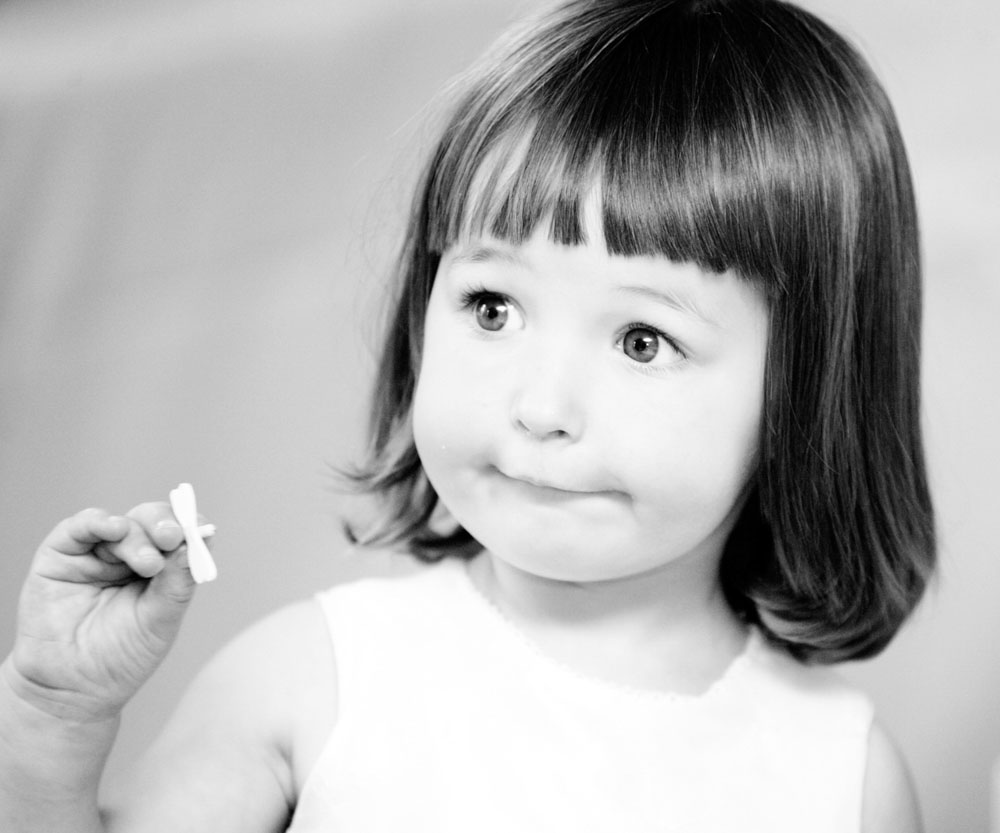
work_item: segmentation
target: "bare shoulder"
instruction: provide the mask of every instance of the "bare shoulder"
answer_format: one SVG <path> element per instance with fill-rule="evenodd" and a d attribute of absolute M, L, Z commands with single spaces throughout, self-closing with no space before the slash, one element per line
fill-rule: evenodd
<path fill-rule="evenodd" d="M 865 774 L 862 822 L 862 833 L 919 833 L 923 830 L 913 781 L 903 757 L 893 740 L 877 722 L 872 728 L 869 738 L 867 765 Z"/>
<path fill-rule="evenodd" d="M 244 729 L 258 733 L 258 742 L 265 743 L 281 757 L 286 792 L 295 799 L 336 719 L 336 668 L 330 637 L 321 609 L 315 600 L 304 600 L 279 609 L 248 628 L 223 649 L 205 670 L 202 683 L 221 708 L 230 712 L 230 719 L 245 720 Z"/>
<path fill-rule="evenodd" d="M 211 829 L 217 833 L 284 830 L 305 778 L 334 723 L 336 711 L 336 676 L 332 649 L 321 610 L 315 601 L 303 601 L 278 610 L 246 629 L 217 653 L 195 678 L 163 732 L 136 767 L 131 782 L 118 792 L 109 809 L 110 830 L 145 831 Z"/>

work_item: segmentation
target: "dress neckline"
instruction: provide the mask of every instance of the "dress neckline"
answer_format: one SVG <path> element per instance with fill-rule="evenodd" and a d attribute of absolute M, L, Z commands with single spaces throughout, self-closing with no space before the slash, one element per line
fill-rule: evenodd
<path fill-rule="evenodd" d="M 622 697 L 633 701 L 657 704 L 695 705 L 709 702 L 721 696 L 751 666 L 753 657 L 760 647 L 760 633 L 752 626 L 748 626 L 747 635 L 742 648 L 721 673 L 703 692 L 688 693 L 640 687 L 618 682 L 582 671 L 548 654 L 491 599 L 476 585 L 469 570 L 472 559 L 453 559 L 457 581 L 467 599 L 494 631 L 529 657 L 534 664 L 567 681 L 601 694 Z"/>

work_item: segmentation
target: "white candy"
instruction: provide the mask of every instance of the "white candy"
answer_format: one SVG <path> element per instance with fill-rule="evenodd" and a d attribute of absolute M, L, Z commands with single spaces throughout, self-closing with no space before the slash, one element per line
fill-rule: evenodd
<path fill-rule="evenodd" d="M 182 483 L 169 493 L 169 501 L 175 516 L 182 528 L 187 546 L 189 567 L 192 577 L 197 584 L 214 580 L 217 576 L 217 568 L 207 547 L 202 539 L 202 535 L 211 535 L 215 533 L 214 525 L 207 524 L 204 533 L 198 523 L 197 505 L 193 486 L 189 483 Z"/>

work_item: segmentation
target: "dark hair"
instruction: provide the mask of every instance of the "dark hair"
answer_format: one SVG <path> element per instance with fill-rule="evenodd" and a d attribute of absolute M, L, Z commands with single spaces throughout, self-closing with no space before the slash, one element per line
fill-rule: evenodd
<path fill-rule="evenodd" d="M 423 560 L 476 553 L 481 547 L 463 528 L 434 523 L 437 497 L 423 472 L 409 425 L 420 362 L 425 311 L 441 253 L 465 231 L 486 232 L 518 243 L 549 217 L 551 239 L 568 245 L 582 241 L 581 204 L 595 182 L 600 184 L 605 241 L 612 254 L 659 254 L 718 272 L 732 270 L 761 288 L 769 301 L 771 321 L 758 466 L 722 559 L 721 581 L 733 608 L 801 660 L 831 662 L 874 655 L 886 645 L 920 599 L 935 561 L 934 528 L 919 425 L 920 264 L 915 203 L 904 147 L 890 103 L 865 61 L 833 30 L 810 14 L 777 0 L 571 0 L 504 39 L 463 81 L 449 119 L 422 175 L 399 264 L 399 284 L 373 399 L 370 457 L 353 476 L 355 485 L 384 499 L 380 521 L 359 536 L 363 543 L 402 544 Z"/>

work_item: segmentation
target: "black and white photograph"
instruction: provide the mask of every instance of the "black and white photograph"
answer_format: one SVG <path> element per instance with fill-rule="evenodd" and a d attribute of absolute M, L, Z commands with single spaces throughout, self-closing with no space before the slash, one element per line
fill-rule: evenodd
<path fill-rule="evenodd" d="M 974 0 L 539 0 L 0 0 L 0 833 L 1000 833 L 1000 156 L 1000 4 Z"/>

